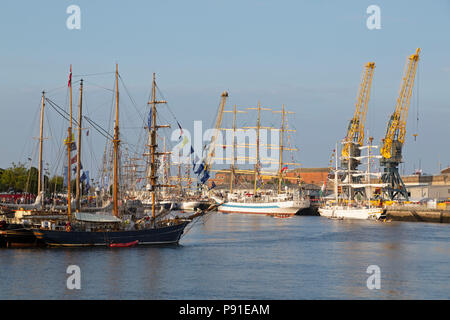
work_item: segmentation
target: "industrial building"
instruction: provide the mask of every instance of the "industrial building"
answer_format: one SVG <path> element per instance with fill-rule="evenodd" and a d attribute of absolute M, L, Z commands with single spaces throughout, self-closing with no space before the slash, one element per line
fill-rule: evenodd
<path fill-rule="evenodd" d="M 407 176 L 403 176 L 402 178 L 408 192 L 411 201 L 423 201 L 429 199 L 440 201 L 448 201 L 450 198 L 450 167 L 443 170 L 437 175 L 422 175 L 420 174 Z"/>

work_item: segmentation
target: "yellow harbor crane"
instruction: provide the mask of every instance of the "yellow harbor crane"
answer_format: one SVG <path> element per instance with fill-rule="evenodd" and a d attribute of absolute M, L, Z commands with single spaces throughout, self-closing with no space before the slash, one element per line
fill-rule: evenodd
<path fill-rule="evenodd" d="M 370 94 L 371 86 L 375 64 L 374 62 L 368 62 L 364 67 L 359 92 L 357 98 L 354 115 L 349 123 L 346 136 L 343 141 L 343 147 L 341 153 L 343 166 L 347 166 L 349 160 L 351 169 L 352 170 L 356 169 L 360 162 L 353 158 L 360 156 L 360 150 L 358 147 L 363 145 L 364 139 L 365 122 Z"/>
<path fill-rule="evenodd" d="M 405 140 L 406 124 L 409 106 L 411 99 L 415 76 L 419 59 L 420 48 L 417 48 L 415 53 L 408 57 L 403 74 L 402 82 L 396 107 L 394 112 L 391 116 L 388 123 L 385 137 L 382 141 L 382 146 L 380 150 L 381 155 L 380 164 L 384 169 L 382 177 L 382 182 L 389 185 L 384 189 L 384 193 L 392 200 L 401 196 L 408 200 L 408 195 L 404 184 L 398 171 L 398 166 L 402 161 L 402 148 Z"/>
<path fill-rule="evenodd" d="M 205 159 L 205 171 L 210 171 L 214 156 L 215 156 L 215 149 L 217 145 L 217 139 L 220 132 L 220 127 L 221 129 L 223 115 L 226 101 L 228 97 L 228 93 L 229 92 L 225 91 L 221 94 L 221 98 L 215 124 L 215 129 L 212 137 L 211 138 L 210 142 L 207 146 L 206 154 Z"/>

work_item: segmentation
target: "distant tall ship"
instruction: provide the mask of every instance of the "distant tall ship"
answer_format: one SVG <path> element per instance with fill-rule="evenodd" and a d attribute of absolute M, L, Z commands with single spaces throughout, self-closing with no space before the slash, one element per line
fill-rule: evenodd
<path fill-rule="evenodd" d="M 235 139 L 236 125 L 236 106 L 234 106 L 233 113 L 233 149 L 232 163 L 229 170 L 230 176 L 230 189 L 228 194 L 223 198 L 213 197 L 216 202 L 220 204 L 218 208 L 218 212 L 229 213 L 261 214 L 279 217 L 290 217 L 302 210 L 310 207 L 310 200 L 304 196 L 300 188 L 294 190 L 286 188 L 282 190 L 283 173 L 287 168 L 287 164 L 296 165 L 293 163 L 287 163 L 283 161 L 283 151 L 288 150 L 296 150 L 288 147 L 284 144 L 283 136 L 286 131 L 294 131 L 286 128 L 286 115 L 291 112 L 286 111 L 283 104 L 281 111 L 273 111 L 281 114 L 281 125 L 280 129 L 272 129 L 280 131 L 280 137 L 278 167 L 277 175 L 274 176 L 278 178 L 278 187 L 274 190 L 270 190 L 262 189 L 262 180 L 261 163 L 265 161 L 260 159 L 260 132 L 261 128 L 260 119 L 260 114 L 261 110 L 272 110 L 261 106 L 259 102 L 257 108 L 249 108 L 257 111 L 257 120 L 256 127 L 244 127 L 247 129 L 251 128 L 256 130 L 256 163 L 253 170 L 238 170 L 236 167 L 236 143 Z M 254 178 L 253 192 L 249 191 L 239 192 L 233 191 L 234 181 L 234 177 L 236 173 L 243 174 L 252 174 Z M 268 148 L 274 148 L 270 145 L 262 145 Z"/>
<path fill-rule="evenodd" d="M 297 212 L 310 206 L 309 200 L 305 199 L 295 199 L 294 196 L 284 195 L 278 195 L 268 194 L 266 195 L 260 195 L 256 200 L 253 198 L 246 199 L 245 196 L 233 200 L 233 196 L 228 197 L 228 200 L 226 201 L 218 207 L 218 212 L 229 213 L 260 214 L 277 216 L 280 215 L 294 216 Z M 216 201 L 220 203 L 220 200 Z"/>
<path fill-rule="evenodd" d="M 379 147 L 377 146 L 368 145 L 359 147 L 359 149 L 367 149 L 367 156 L 363 156 L 355 157 L 355 161 L 367 158 L 367 171 L 350 170 L 350 165 L 351 161 L 346 162 L 349 164 L 347 170 L 339 170 L 336 156 L 336 166 L 334 172 L 334 188 L 335 200 L 329 200 L 318 209 L 320 215 L 328 218 L 337 219 L 345 219 L 378 220 L 384 213 L 384 208 L 372 205 L 371 196 L 372 192 L 372 188 L 376 188 L 380 189 L 388 185 L 384 183 L 371 183 L 371 176 L 381 178 L 381 173 L 370 173 L 370 159 L 376 158 L 380 158 L 380 156 L 371 155 L 370 149 Z M 365 199 L 356 200 L 351 196 L 359 189 L 361 195 L 365 195 Z M 346 178 L 344 182 L 340 183 L 338 177 L 340 173 L 345 173 Z M 364 177 L 363 181 L 359 180 L 357 183 L 353 183 L 352 177 Z M 339 196 L 339 189 L 342 191 Z M 343 190 L 348 190 L 345 194 Z"/>

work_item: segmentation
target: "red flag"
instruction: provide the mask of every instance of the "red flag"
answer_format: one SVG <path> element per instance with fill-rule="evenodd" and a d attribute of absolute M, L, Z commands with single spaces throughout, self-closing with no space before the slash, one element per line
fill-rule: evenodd
<path fill-rule="evenodd" d="M 70 71 L 68 83 L 68 87 L 72 86 L 71 85 L 72 73 L 72 69 L 70 64 Z"/>
<path fill-rule="evenodd" d="M 72 164 L 73 164 L 77 162 L 77 156 L 76 154 L 73 158 L 72 156 L 71 163 Z"/>

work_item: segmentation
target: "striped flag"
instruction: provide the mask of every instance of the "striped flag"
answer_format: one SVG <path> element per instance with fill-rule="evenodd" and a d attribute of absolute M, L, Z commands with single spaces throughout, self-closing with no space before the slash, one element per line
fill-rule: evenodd
<path fill-rule="evenodd" d="M 70 64 L 70 70 L 68 83 L 68 87 L 72 86 L 71 85 L 72 79 L 72 68 Z"/>

